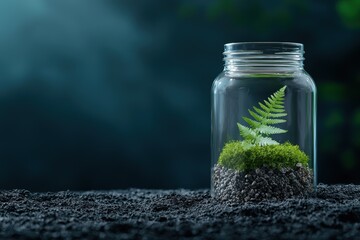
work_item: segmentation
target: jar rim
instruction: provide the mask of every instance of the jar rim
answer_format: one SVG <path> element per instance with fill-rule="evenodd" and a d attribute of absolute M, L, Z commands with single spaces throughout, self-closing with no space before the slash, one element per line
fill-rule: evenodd
<path fill-rule="evenodd" d="M 284 51 L 284 49 L 287 53 L 288 51 L 293 52 L 293 51 L 303 53 L 304 51 L 304 47 L 302 43 L 290 42 L 231 42 L 233 43 L 228 43 L 224 44 L 224 53 L 232 52 L 237 51 L 255 51 L 274 52 Z"/>
<path fill-rule="evenodd" d="M 292 42 L 232 42 L 224 44 L 225 48 L 227 46 L 244 45 L 248 45 L 252 44 L 257 45 L 287 45 L 292 46 L 303 47 L 303 45 L 302 43 Z"/>

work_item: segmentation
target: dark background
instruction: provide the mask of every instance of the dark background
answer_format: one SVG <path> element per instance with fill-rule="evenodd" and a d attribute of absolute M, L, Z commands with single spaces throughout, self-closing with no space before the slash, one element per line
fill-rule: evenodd
<path fill-rule="evenodd" d="M 134 1 L 102 0 L 39 0 L 35 1 L 1 0 L 0 5 L 0 189 L 25 188 L 39 191 L 72 189 L 76 190 L 138 187 L 143 188 L 209 188 L 210 176 L 210 89 L 212 81 L 222 70 L 222 52 L 224 43 L 242 41 L 291 41 L 305 43 L 305 67 L 318 85 L 318 157 L 319 181 L 326 183 L 360 183 L 359 149 L 360 145 L 360 0 L 313 1 L 299 0 L 265 0 L 237 1 L 233 0 L 187 1 L 140 0 Z"/>

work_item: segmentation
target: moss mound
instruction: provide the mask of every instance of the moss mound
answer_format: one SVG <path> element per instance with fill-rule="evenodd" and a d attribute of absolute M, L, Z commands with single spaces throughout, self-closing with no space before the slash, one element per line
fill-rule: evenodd
<path fill-rule="evenodd" d="M 298 162 L 304 166 L 308 166 L 308 156 L 304 152 L 299 149 L 299 146 L 288 143 L 281 144 L 277 145 L 255 146 L 248 149 L 244 148 L 241 141 L 234 141 L 226 144 L 223 149 L 220 155 L 219 159 L 218 164 L 228 168 L 234 169 L 240 171 L 246 171 L 255 169 L 261 167 L 266 166 L 270 168 L 279 169 L 285 167 L 289 167 L 294 168 Z"/>

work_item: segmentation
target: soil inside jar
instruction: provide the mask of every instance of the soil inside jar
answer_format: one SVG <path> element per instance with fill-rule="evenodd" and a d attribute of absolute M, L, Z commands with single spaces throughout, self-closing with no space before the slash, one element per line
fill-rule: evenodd
<path fill-rule="evenodd" d="M 314 191 L 313 182 L 313 178 L 311 169 L 298 164 L 293 168 L 271 169 L 265 166 L 246 172 L 241 172 L 216 164 L 213 171 L 214 194 L 216 198 L 226 201 L 243 202 L 269 200 L 281 200 L 295 196 L 305 196 Z"/>

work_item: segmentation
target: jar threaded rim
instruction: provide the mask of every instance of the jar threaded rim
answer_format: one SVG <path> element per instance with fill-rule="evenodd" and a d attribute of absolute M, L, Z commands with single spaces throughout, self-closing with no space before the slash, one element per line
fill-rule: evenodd
<path fill-rule="evenodd" d="M 304 52 L 303 44 L 290 42 L 238 42 L 234 43 L 228 43 L 224 45 L 223 59 L 225 62 L 224 71 L 259 70 L 259 71 L 270 68 L 280 70 L 301 69 L 303 68 Z"/>

